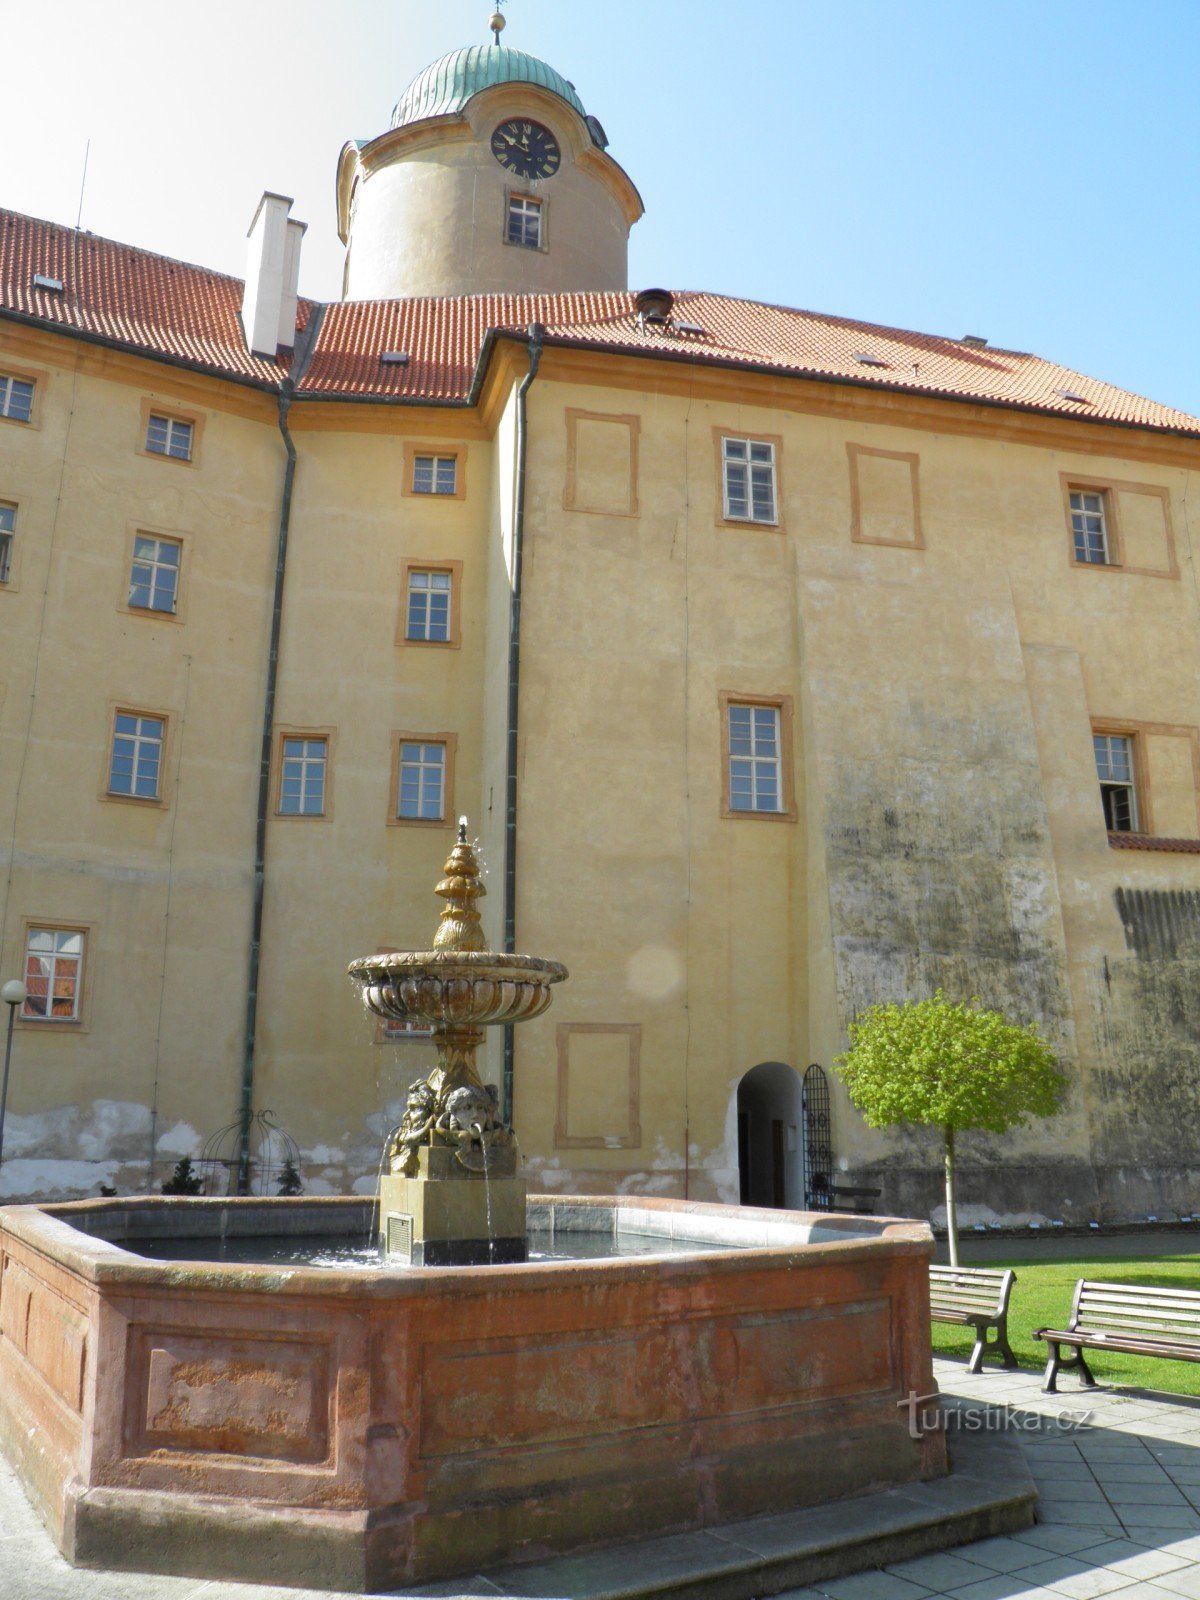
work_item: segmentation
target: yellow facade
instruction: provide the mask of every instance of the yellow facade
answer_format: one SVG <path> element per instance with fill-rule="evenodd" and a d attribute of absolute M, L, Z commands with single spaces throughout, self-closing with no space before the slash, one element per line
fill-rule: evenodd
<path fill-rule="evenodd" d="M 550 1013 L 516 1032 L 513 1117 L 534 1187 L 739 1199 L 753 1145 L 758 1199 L 805 1203 L 803 1073 L 811 1062 L 830 1069 L 861 1006 L 945 989 L 1044 1027 L 1073 1083 L 1062 1117 L 1006 1139 L 965 1142 L 966 1220 L 1185 1214 L 1194 1208 L 1200 1072 L 1195 1045 L 1200 969 L 1200 618 L 1189 523 L 1200 444 L 1183 433 L 873 386 L 550 339 L 539 360 L 513 330 L 493 343 L 468 402 L 442 405 L 298 393 L 286 415 L 297 466 L 285 519 L 286 446 L 273 393 L 6 316 L 0 323 L 0 373 L 34 385 L 30 418 L 0 417 L 0 503 L 16 520 L 6 581 L 0 581 L 0 977 L 26 972 L 31 928 L 84 937 L 77 1015 L 17 1018 L 0 1198 L 155 1185 L 251 1105 L 295 1138 L 309 1191 L 369 1190 L 408 1085 L 433 1064 L 427 1040 L 385 1036 L 343 973 L 352 958 L 433 938 L 436 878 L 463 812 L 488 868 L 485 930 L 503 946 L 513 566 L 522 548 L 516 802 L 516 945 L 571 969 Z M 619 287 L 637 194 L 562 94 L 509 82 L 343 156 L 340 201 L 345 232 L 357 175 L 359 244 L 385 277 L 402 234 L 425 289 Z M 552 126 L 572 164 L 550 201 L 571 225 L 562 253 L 527 269 L 503 242 L 472 243 L 459 180 L 479 167 L 501 207 L 507 179 L 485 152 L 492 123 L 521 111 Z M 919 1137 L 865 1130 L 833 1081 L 833 1177 L 878 1187 L 892 1212 L 936 1206 L 935 1154 Z M 252 1050 L 247 1049 L 258 796 L 281 519 L 287 526 Z M 759 708 L 782 739 L 778 796 L 750 813 L 732 801 L 730 728 Z M 436 821 L 399 818 L 397 749 L 427 742 L 444 749 L 453 776 Z M 155 797 L 112 794 L 118 717 L 165 728 Z M 319 814 L 283 814 L 280 757 L 286 740 L 311 741 L 327 755 Z M 130 604 L 137 538 L 164 540 L 180 558 L 174 610 Z M 1093 736 L 1115 739 L 1133 758 L 1134 827 L 1107 831 Z M 412 571 L 442 574 L 453 596 L 447 639 L 408 639 L 405 602 Z M 726 504 L 727 441 L 771 454 L 770 516 Z M 1109 561 L 1075 560 L 1071 510 L 1082 495 L 1104 505 Z M 146 450 L 153 417 L 177 418 L 191 430 L 188 461 Z M 418 460 L 453 461 L 454 493 L 418 493 Z M 502 1081 L 502 1041 L 488 1037 L 486 1075 Z M 747 1110 L 746 1074 L 770 1086 Z"/>
<path fill-rule="evenodd" d="M 518 1035 L 514 1119 L 536 1184 L 737 1199 L 736 1089 L 756 1063 L 831 1063 L 853 1010 L 870 1000 L 943 987 L 1040 1020 L 1071 1066 L 1075 1094 L 1063 1118 L 982 1153 L 1003 1163 L 997 1210 L 1076 1216 L 1148 1203 L 1186 1205 L 1189 1102 L 1169 996 L 1182 994 L 1200 855 L 1112 849 L 1098 802 L 1091 728 L 1107 724 L 1136 734 L 1155 835 L 1198 840 L 1195 770 L 1197 609 L 1186 515 L 1191 445 L 994 415 L 739 376 L 548 350 L 529 393 L 520 710 L 517 945 L 564 960 L 573 974 L 551 1013 Z M 5 1178 L 30 1192 L 144 1183 L 153 1140 L 156 1179 L 238 1110 L 262 691 L 283 451 L 272 408 L 262 399 L 145 362 L 6 329 L 0 357 L 39 372 L 37 426 L 0 429 L 4 497 L 18 504 L 16 555 L 3 606 L 3 818 L 11 840 L 0 971 L 19 973 L 30 922 L 87 930 L 81 1022 L 18 1021 Z M 380 1038 L 343 974 L 347 960 L 387 945 L 420 946 L 433 934 L 435 879 L 458 811 L 468 814 L 491 868 L 485 925 L 499 941 L 516 384 L 525 371 L 521 345 L 502 347 L 480 406 L 454 415 L 422 408 L 295 407 L 297 457 L 274 738 L 310 731 L 330 740 L 326 814 L 270 818 L 254 1096 L 299 1141 L 310 1188 L 370 1184 L 381 1141 L 430 1046 Z M 730 699 L 782 706 L 791 729 L 790 812 L 731 816 L 723 798 L 722 706 Z M 1142 573 L 1072 564 L 1063 482 L 1120 484 L 1144 516 Z M 442 826 L 394 821 L 393 742 L 399 732 L 453 740 L 453 805 Z M 722 516 L 718 443 L 724 436 L 777 439 L 778 525 L 736 525 Z M 129 706 L 167 719 L 162 803 L 105 795 L 114 710 Z M 868 1133 L 835 1093 L 834 1149 L 858 1174 L 881 1175 L 897 1201 L 927 1203 L 907 1140 Z M 126 591 L 132 533 L 153 529 L 183 541 L 179 616 L 131 612 Z M 402 575 L 411 563 L 457 572 L 458 644 L 404 643 Z M 147 403 L 202 422 L 193 464 L 150 458 L 140 447 Z M 458 454 L 462 497 L 406 494 L 413 447 Z M 1135 903 L 1170 895 L 1175 933 Z M 1159 940 L 1150 995 L 1137 940 Z"/>

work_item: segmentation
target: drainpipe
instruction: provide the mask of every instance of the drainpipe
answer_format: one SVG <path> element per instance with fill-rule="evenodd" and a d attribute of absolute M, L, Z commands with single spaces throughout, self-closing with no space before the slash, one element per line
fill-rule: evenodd
<path fill-rule="evenodd" d="M 286 422 L 294 393 L 294 379 L 288 378 L 282 381 L 278 396 L 278 424 L 287 456 L 282 486 L 268 664 L 264 703 L 258 798 L 254 874 L 254 893 L 249 960 L 241 1102 L 239 1117 L 239 1149 L 236 1193 L 242 1195 L 249 1193 L 250 1133 L 253 1105 L 254 1064 L 265 884 L 265 855 L 275 706 L 286 560 L 297 453 Z"/>
<path fill-rule="evenodd" d="M 517 390 L 516 448 L 517 458 L 514 510 L 513 558 L 508 675 L 504 893 L 504 952 L 515 952 L 518 724 L 521 601 L 527 452 L 527 394 L 536 376 L 542 353 L 545 326 L 535 322 L 528 327 L 528 370 Z M 503 1031 L 502 1121 L 511 1124 L 513 1099 L 514 1028 L 510 1023 Z"/>

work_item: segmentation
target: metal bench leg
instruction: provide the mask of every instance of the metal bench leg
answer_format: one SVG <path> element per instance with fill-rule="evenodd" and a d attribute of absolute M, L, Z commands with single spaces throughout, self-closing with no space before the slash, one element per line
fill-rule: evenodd
<path fill-rule="evenodd" d="M 1050 1352 L 1045 1372 L 1043 1386 L 1043 1393 L 1057 1393 L 1057 1376 L 1061 1362 L 1060 1347 L 1053 1343 L 1048 1346 Z"/>
<path fill-rule="evenodd" d="M 1077 1363 L 1080 1369 L 1081 1381 L 1086 1387 L 1097 1387 L 1097 1381 L 1091 1371 L 1085 1358 L 1082 1348 L 1077 1350 Z"/>
<path fill-rule="evenodd" d="M 1018 1368 L 1018 1362 L 1008 1340 L 1006 1326 L 1002 1324 L 998 1328 L 994 1347 L 1000 1355 L 1005 1369 L 1012 1370 Z"/>
<path fill-rule="evenodd" d="M 975 1344 L 968 1365 L 968 1372 L 973 1375 L 981 1372 L 987 1347 L 986 1336 L 987 1327 L 986 1323 L 978 1323 L 974 1325 L 975 1331 Z"/>

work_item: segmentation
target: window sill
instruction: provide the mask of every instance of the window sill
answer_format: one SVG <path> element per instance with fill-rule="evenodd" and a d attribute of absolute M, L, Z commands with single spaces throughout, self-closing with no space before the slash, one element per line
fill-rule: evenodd
<path fill-rule="evenodd" d="M 1149 851 L 1200 854 L 1200 838 L 1173 838 L 1153 836 L 1143 834 L 1109 831 L 1108 838 L 1111 848 Z"/>

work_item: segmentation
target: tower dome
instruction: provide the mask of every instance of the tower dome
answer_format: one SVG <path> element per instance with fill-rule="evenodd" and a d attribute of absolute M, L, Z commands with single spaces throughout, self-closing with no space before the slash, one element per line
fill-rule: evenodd
<path fill-rule="evenodd" d="M 430 117 L 459 114 L 475 95 L 486 89 L 509 83 L 531 84 L 555 94 L 587 121 L 585 110 L 573 84 L 545 62 L 526 53 L 496 44 L 458 49 L 428 66 L 413 79 L 392 111 L 390 127 L 396 129 Z"/>
<path fill-rule="evenodd" d="M 610 154 L 602 124 L 587 113 L 573 84 L 540 58 L 498 44 L 503 19 L 497 11 L 491 23 L 498 42 L 453 50 L 419 72 L 400 96 L 385 133 L 344 146 L 338 172 L 338 228 L 345 246 L 344 298 L 373 299 L 412 296 L 623 289 L 627 282 L 628 235 L 643 210 L 638 190 Z"/>

